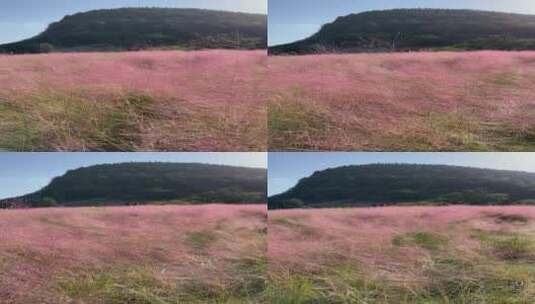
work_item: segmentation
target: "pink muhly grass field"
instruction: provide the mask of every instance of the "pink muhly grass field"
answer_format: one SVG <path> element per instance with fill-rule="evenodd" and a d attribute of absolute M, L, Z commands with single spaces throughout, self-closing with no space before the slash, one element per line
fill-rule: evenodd
<path fill-rule="evenodd" d="M 275 150 L 411 150 L 433 151 L 442 150 L 532 150 L 535 131 L 532 122 L 535 118 L 535 94 L 532 88 L 535 83 L 535 52 L 512 52 L 482 51 L 478 52 L 427 52 L 384 54 L 349 54 L 293 56 L 278 56 L 269 58 L 270 73 L 269 82 L 276 95 L 271 101 L 269 122 L 270 134 L 270 149 Z"/>
<path fill-rule="evenodd" d="M 270 257 L 297 258 L 300 251 L 302 255 L 318 255 L 322 250 L 337 251 L 339 245 L 348 250 L 339 251 L 339 254 L 366 258 L 370 253 L 375 254 L 377 249 L 390 243 L 393 236 L 411 231 L 428 230 L 450 234 L 456 229 L 463 230 L 468 227 L 479 228 L 498 229 L 502 227 L 494 221 L 491 215 L 507 214 L 518 214 L 529 218 L 535 222 L 535 207 L 488 207 L 452 206 L 450 207 L 397 207 L 371 208 L 291 210 L 269 211 L 270 229 L 269 241 Z M 310 237 L 303 236 L 298 229 L 289 229 L 281 219 L 289 219 L 294 221 L 296 225 L 310 228 Z M 375 246 L 369 246 L 372 239 Z M 457 227 L 450 227 L 454 223 Z"/>
<path fill-rule="evenodd" d="M 255 258 L 262 259 L 265 254 L 265 223 L 267 211 L 264 205 L 201 205 L 197 206 L 154 206 L 101 208 L 37 209 L 0 211 L 0 303 L 72 303 L 68 299 L 77 303 L 109 303 L 104 299 L 90 299 L 97 296 L 106 297 L 84 279 L 111 274 L 120 274 L 124 271 L 142 270 L 151 281 L 174 286 L 168 293 L 189 284 L 196 284 L 208 290 L 227 287 L 248 277 L 236 267 L 241 261 Z M 65 280 L 80 279 L 70 285 L 70 289 L 64 289 Z M 232 273 L 234 278 L 225 278 L 224 284 L 217 281 Z M 157 290 L 152 285 L 137 287 Z M 125 291 L 121 290 L 117 294 L 123 296 Z M 89 289 L 93 294 L 82 290 Z"/>
<path fill-rule="evenodd" d="M 282 291 L 288 296 L 294 295 L 291 284 L 306 284 L 306 292 L 311 298 L 334 302 L 350 294 L 358 294 L 358 299 L 367 303 L 416 303 L 420 301 L 433 299 L 437 301 L 431 303 L 455 303 L 461 299 L 470 300 L 493 299 L 497 301 L 483 303 L 504 303 L 515 300 L 526 300 L 535 295 L 535 290 L 527 283 L 535 280 L 535 273 L 529 265 L 535 255 L 535 208 L 522 206 L 490 207 L 450 206 L 446 207 L 400 207 L 339 209 L 281 210 L 269 211 L 268 257 L 271 276 L 278 280 Z M 528 284 L 525 288 L 510 289 L 507 284 L 516 282 Z M 477 287 L 460 292 L 474 280 L 480 280 Z M 458 281 L 460 289 L 448 290 L 450 281 Z M 444 297 L 433 298 L 434 292 L 445 291 Z M 500 290 L 501 295 L 494 294 L 491 290 Z"/>
<path fill-rule="evenodd" d="M 56 90 L 70 90 L 82 88 L 87 89 L 90 94 L 93 87 L 93 93 L 100 94 L 101 90 L 140 91 L 156 96 L 176 98 L 206 105 L 232 102 L 233 104 L 246 103 L 255 96 L 249 87 L 256 85 L 253 81 L 265 67 L 265 51 L 210 50 L 186 52 L 176 51 L 152 51 L 105 53 L 60 53 L 33 55 L 7 56 L 0 57 L 1 72 L 0 77 L 0 92 L 16 94 L 26 92 L 36 92 L 44 87 Z M 228 99 L 229 95 L 240 96 L 240 99 Z"/>
<path fill-rule="evenodd" d="M 118 103 L 132 95 L 142 95 L 150 103 L 143 111 L 144 117 L 132 132 L 140 136 L 133 145 L 134 150 L 233 150 L 265 150 L 266 124 L 265 114 L 267 97 L 263 80 L 266 70 L 266 51 L 209 50 L 185 52 L 179 51 L 154 51 L 111 53 L 60 53 L 37 55 L 0 56 L 0 101 L 9 102 L 10 108 L 4 109 L 0 106 L 0 117 L 12 120 L 12 124 L 24 119 L 42 121 L 41 127 L 51 129 L 40 137 L 53 137 L 64 124 L 73 123 L 70 133 L 76 133 L 78 126 L 72 113 L 65 114 L 62 121 L 49 124 L 51 113 L 47 112 L 51 106 L 49 99 L 65 99 L 55 112 L 62 113 L 86 103 L 80 111 L 87 112 L 100 103 L 108 105 Z M 37 150 L 82 150 L 85 146 L 76 142 L 77 138 L 63 136 L 51 147 L 36 147 Z M 23 106 L 26 116 L 16 116 L 7 110 Z M 85 144 L 87 150 L 99 150 L 99 145 L 91 143 Z M 118 113 L 125 112 L 124 108 L 119 108 Z M 0 123 L 0 133 L 5 132 Z M 7 121 L 4 128 L 10 127 Z M 25 151 L 32 147 L 23 147 Z"/>

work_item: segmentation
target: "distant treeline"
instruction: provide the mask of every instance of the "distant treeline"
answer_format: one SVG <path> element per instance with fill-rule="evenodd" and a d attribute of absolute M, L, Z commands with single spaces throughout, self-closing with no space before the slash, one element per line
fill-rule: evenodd
<path fill-rule="evenodd" d="M 38 192 L 13 200 L 13 202 L 23 202 L 29 207 L 49 207 L 60 206 L 64 207 L 83 206 L 129 205 L 153 203 L 187 204 L 206 203 L 233 203 L 237 204 L 256 203 L 265 203 L 267 199 L 266 188 L 266 169 L 261 169 L 187 163 L 123 163 L 119 164 L 100 165 L 68 171 L 65 175 L 53 179 L 51 183 Z"/>
<path fill-rule="evenodd" d="M 535 50 L 535 15 L 529 15 L 469 10 L 435 9 L 393 9 L 395 10 L 371 11 L 337 18 L 334 22 L 324 25 L 319 32 L 308 38 L 297 42 L 278 46 L 270 47 L 270 54 L 303 54 L 333 52 L 395 52 L 429 50 Z"/>
<path fill-rule="evenodd" d="M 427 204 L 431 205 L 454 204 L 485 205 L 520 204 L 535 204 L 535 173 L 531 173 L 437 165 L 375 164 L 374 165 L 348 166 L 317 172 L 311 176 L 303 179 L 293 188 L 286 192 L 269 198 L 269 209 L 294 208 L 340 207 L 358 207 L 381 206 L 411 204 Z"/>
<path fill-rule="evenodd" d="M 261 49 L 267 47 L 267 16 L 263 15 L 195 9 L 161 8 L 124 8 L 97 10 L 66 16 L 61 21 L 53 23 L 42 33 L 30 39 L 10 44 L 0 45 L 0 52 L 7 53 L 46 53 L 56 51 L 110 51 L 137 50 L 155 48 L 192 49 L 215 48 L 242 49 Z"/>

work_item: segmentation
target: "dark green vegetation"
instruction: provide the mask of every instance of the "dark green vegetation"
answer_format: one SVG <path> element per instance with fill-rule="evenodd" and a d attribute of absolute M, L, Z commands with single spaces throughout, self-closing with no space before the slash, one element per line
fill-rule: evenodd
<path fill-rule="evenodd" d="M 501 205 L 518 204 L 530 204 L 535 202 L 535 174 L 531 173 L 436 165 L 375 164 L 374 165 L 348 166 L 317 172 L 307 178 L 302 179 L 295 187 L 284 193 L 269 198 L 269 209 L 321 207 L 356 207 L 393 205 L 413 203 L 437 205 L 444 204 Z"/>
<path fill-rule="evenodd" d="M 385 52 L 431 50 L 535 50 L 535 15 L 527 15 L 469 10 L 433 9 L 395 9 L 382 11 L 372 11 L 340 17 L 333 22 L 323 26 L 319 32 L 306 39 L 292 43 L 269 48 L 271 54 L 303 54 L 333 52 Z"/>
<path fill-rule="evenodd" d="M 156 48 L 195 49 L 212 48 L 247 49 L 259 49 L 267 47 L 267 16 L 263 15 L 194 9 L 156 8 L 123 8 L 115 9 L 98 10 L 66 16 L 61 21 L 53 23 L 42 33 L 30 39 L 0 46 L 0 53 L 46 53 L 56 51 L 110 51 L 133 50 Z"/>
<path fill-rule="evenodd" d="M 266 169 L 246 168 L 190 163 L 123 163 L 117 164 L 100 165 L 68 171 L 65 175 L 53 179 L 50 184 L 37 192 L 14 200 L 14 204 L 23 207 L 46 207 L 63 206 L 68 207 L 83 206 L 120 205 L 133 205 L 157 202 L 175 204 L 198 203 L 261 203 L 266 201 Z M 6 203 L 4 207 L 13 207 Z"/>

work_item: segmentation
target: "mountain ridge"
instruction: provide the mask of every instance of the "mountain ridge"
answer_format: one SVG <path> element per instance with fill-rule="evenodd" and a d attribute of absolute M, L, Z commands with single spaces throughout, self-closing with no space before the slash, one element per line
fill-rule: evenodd
<path fill-rule="evenodd" d="M 357 207 L 365 207 L 391 205 L 418 204 L 427 205 L 459 204 L 478 205 L 535 204 L 535 173 L 528 172 L 442 165 L 400 164 L 369 164 L 367 165 L 344 166 L 315 172 L 311 175 L 300 180 L 294 187 L 283 193 L 272 196 L 268 199 L 270 209 L 302 208 Z"/>
<path fill-rule="evenodd" d="M 0 200 L 0 208 L 43 207 L 116 206 L 158 203 L 181 204 L 222 203 L 265 203 L 267 196 L 266 181 L 267 169 L 195 163 L 153 162 L 126 162 L 124 163 L 93 165 L 70 170 L 60 176 L 53 178 L 48 185 L 33 193 L 17 197 Z"/>
<path fill-rule="evenodd" d="M 53 22 L 44 31 L 33 37 L 20 41 L 0 45 L 0 53 L 46 53 L 56 51 L 70 52 L 75 51 L 113 51 L 136 50 L 156 48 L 185 49 L 204 49 L 217 48 L 240 49 L 262 49 L 267 47 L 267 15 L 258 14 L 190 8 L 171 8 L 149 7 L 142 8 L 128 7 L 126 8 L 93 10 L 66 15 L 59 21 Z"/>
<path fill-rule="evenodd" d="M 395 9 L 367 11 L 338 17 L 332 22 L 323 25 L 319 31 L 307 38 L 291 43 L 269 47 L 269 54 L 274 55 L 291 55 L 325 53 L 396 52 L 430 50 L 478 50 L 482 49 L 505 50 L 535 50 L 535 15 L 478 10 L 460 9 L 440 9 L 418 8 L 416 9 Z"/>

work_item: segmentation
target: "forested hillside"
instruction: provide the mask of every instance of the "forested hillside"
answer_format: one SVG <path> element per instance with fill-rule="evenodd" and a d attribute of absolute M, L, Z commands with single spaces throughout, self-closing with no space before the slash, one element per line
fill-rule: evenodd
<path fill-rule="evenodd" d="M 308 38 L 297 42 L 270 48 L 270 54 L 299 54 L 333 52 L 386 52 L 432 50 L 535 50 L 535 15 L 528 15 L 470 10 L 435 9 L 394 9 L 381 11 L 370 11 L 337 18 L 334 22 L 324 25 L 319 32 Z"/>
<path fill-rule="evenodd" d="M 68 171 L 65 175 L 53 179 L 51 183 L 38 192 L 25 196 L 21 199 L 30 207 L 73 206 L 128 205 L 150 203 L 154 202 L 161 203 L 193 204 L 198 203 L 261 203 L 266 201 L 266 169 L 260 169 L 188 163 L 123 163 L 119 164 L 100 165 Z"/>
<path fill-rule="evenodd" d="M 56 51 L 110 51 L 133 50 L 156 48 L 193 49 L 214 48 L 245 49 L 259 49 L 267 47 L 267 16 L 263 15 L 195 9 L 161 8 L 122 8 L 97 10 L 66 16 L 61 21 L 53 23 L 42 33 L 30 39 L 10 44 L 0 45 L 0 53 L 44 53 Z"/>
<path fill-rule="evenodd" d="M 431 205 L 452 204 L 490 205 L 515 204 L 535 204 L 535 173 L 508 171 L 437 165 L 374 164 L 373 165 L 349 166 L 331 169 L 315 173 L 311 176 L 303 179 L 293 188 L 282 194 L 274 196 L 269 199 L 269 205 L 271 209 L 289 208 L 383 206 L 405 204 L 427 204 Z"/>

